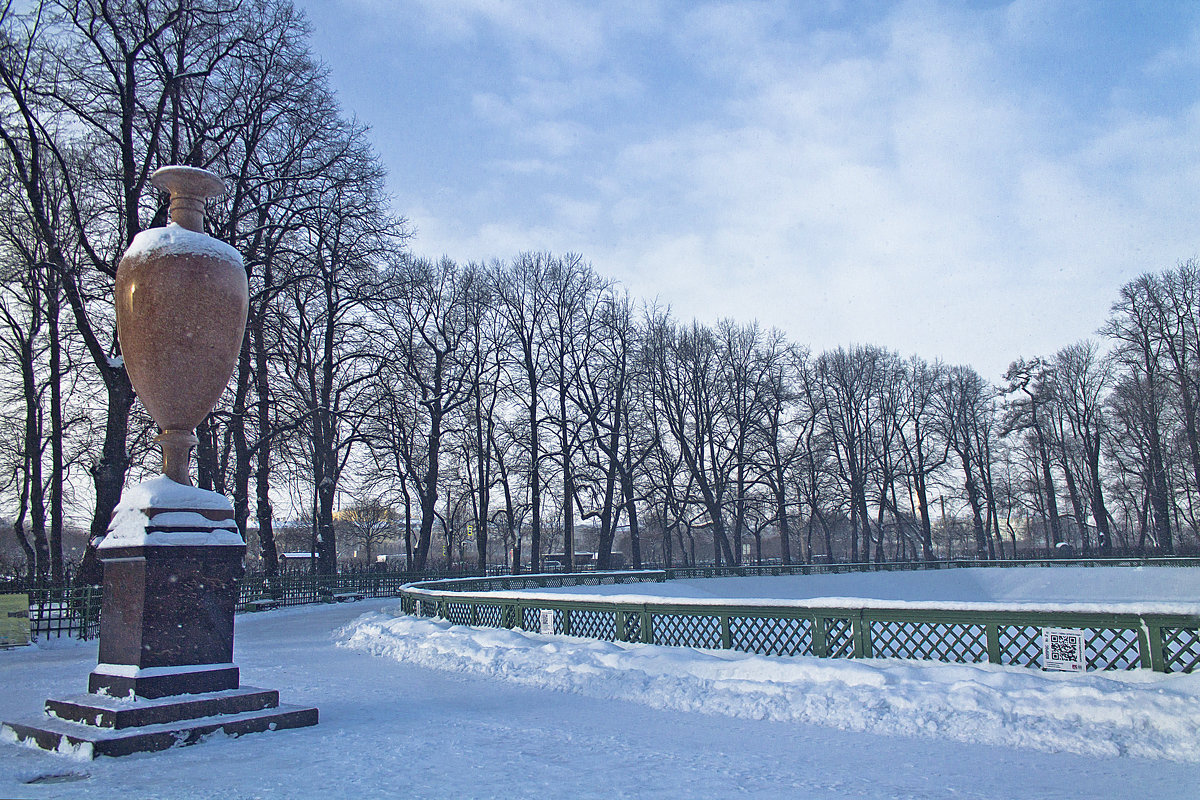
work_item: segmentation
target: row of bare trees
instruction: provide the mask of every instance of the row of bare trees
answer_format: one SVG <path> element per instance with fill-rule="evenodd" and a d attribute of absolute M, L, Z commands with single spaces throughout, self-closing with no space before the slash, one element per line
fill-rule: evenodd
<path fill-rule="evenodd" d="M 230 193 L 210 210 L 210 230 L 243 252 L 251 288 L 249 320 L 237 369 L 218 410 L 198 429 L 197 482 L 232 497 L 238 525 L 255 540 L 267 572 L 278 570 L 275 507 L 311 521 L 311 548 L 322 571 L 337 569 L 339 531 L 372 508 L 368 550 L 398 518 L 408 564 L 417 569 L 455 558 L 539 569 L 544 553 L 559 554 L 569 568 L 585 548 L 605 567 L 618 547 L 636 563 L 742 563 L 778 554 L 781 561 L 927 559 L 957 555 L 996 559 L 1031 550 L 1175 552 L 1196 547 L 1200 483 L 1200 278 L 1193 262 L 1125 286 L 1098 341 L 1074 344 L 1046 358 L 1015 361 L 999 387 L 974 372 L 867 345 L 815 353 L 755 324 L 685 322 L 661 308 L 637 303 L 578 255 L 531 252 L 485 264 L 419 258 L 407 252 L 405 223 L 389 211 L 380 166 L 362 126 L 346 117 L 307 48 L 307 25 L 287 0 L 46 0 L 5 8 L 0 19 L 0 187 L 7 212 L 0 223 L 0 427 L 0 494 L 29 574 L 61 578 L 67 567 L 62 541 L 68 519 L 87 519 L 93 544 L 102 537 L 123 485 L 151 469 L 150 428 L 126 376 L 113 326 L 112 281 L 120 255 L 140 230 L 167 222 L 165 204 L 147 178 L 160 165 L 187 162 L 224 177 Z"/>
<path fill-rule="evenodd" d="M 1194 263 L 1132 282 L 1112 309 L 1105 340 L 1074 343 L 1049 357 L 1015 361 L 997 386 L 969 367 L 944 365 L 866 345 L 813 354 L 776 332 L 726 320 L 714 326 L 679 321 L 663 309 L 639 307 L 576 255 L 528 254 L 487 265 L 405 259 L 377 298 L 375 381 L 363 428 L 362 488 L 404 509 L 406 552 L 414 568 L 427 566 L 437 534 L 450 555 L 470 530 L 478 566 L 504 558 L 537 569 L 542 552 L 560 552 L 571 567 L 582 531 L 605 567 L 618 540 L 636 563 L 706 560 L 734 564 L 763 557 L 765 540 L 783 561 L 929 559 L 956 554 L 991 560 L 1033 551 L 1101 555 L 1117 552 L 1168 553 L 1197 546 L 1196 347 L 1198 272 Z"/>

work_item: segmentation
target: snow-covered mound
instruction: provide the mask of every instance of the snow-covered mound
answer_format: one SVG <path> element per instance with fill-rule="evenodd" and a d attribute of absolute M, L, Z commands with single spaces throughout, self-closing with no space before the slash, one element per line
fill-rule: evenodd
<path fill-rule="evenodd" d="M 473 629 L 442 622 L 373 612 L 364 615 L 338 632 L 338 645 L 414 665 L 597 698 L 636 702 L 658 708 L 755 719 L 818 724 L 839 729 L 905 736 L 938 737 L 973 743 L 1029 748 L 1099 757 L 1126 756 L 1200 762 L 1200 675 L 1166 675 L 1149 672 L 1073 674 L 1042 673 L 1022 668 L 985 665 L 924 665 L 911 662 L 832 660 L 798 657 L 766 657 L 737 652 L 602 642 L 500 629 Z"/>

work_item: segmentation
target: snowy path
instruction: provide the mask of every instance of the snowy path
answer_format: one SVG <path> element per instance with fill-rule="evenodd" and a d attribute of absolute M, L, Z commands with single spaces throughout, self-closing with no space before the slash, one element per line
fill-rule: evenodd
<path fill-rule="evenodd" d="M 9 745 L 0 747 L 0 798 L 261 798 L 423 797 L 436 798 L 516 797 L 1009 798 L 1194 798 L 1200 765 L 1131 758 L 1094 758 L 948 741 L 855 733 L 798 723 L 764 721 L 650 708 L 637 702 L 593 698 L 459 673 L 445 672 L 333 645 L 335 631 L 364 612 L 394 607 L 395 600 L 296 609 L 238 617 L 237 659 L 246 684 L 280 689 L 283 702 L 319 705 L 322 724 L 310 729 L 214 741 L 160 754 L 79 763 Z M 37 710 L 47 696 L 80 692 L 95 658 L 95 646 L 0 651 L 0 718 L 23 717 Z M 88 777 L 72 782 L 25 785 L 30 778 L 67 773 Z"/>

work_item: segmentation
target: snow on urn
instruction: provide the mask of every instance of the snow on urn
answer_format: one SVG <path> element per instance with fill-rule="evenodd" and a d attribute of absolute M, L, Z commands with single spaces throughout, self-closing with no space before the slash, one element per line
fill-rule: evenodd
<path fill-rule="evenodd" d="M 155 186 L 170 193 L 170 225 L 146 230 L 136 236 L 121 261 L 116 275 L 115 296 L 118 335 L 128 376 L 140 399 L 163 432 L 157 439 L 163 450 L 163 473 L 179 484 L 190 485 L 189 468 L 190 449 L 198 442 L 193 431 L 211 411 L 227 385 L 237 361 L 247 319 L 248 284 L 241 256 L 234 248 L 203 233 L 205 198 L 224 195 L 223 181 L 209 171 L 191 167 L 169 165 L 154 172 L 150 179 Z"/>

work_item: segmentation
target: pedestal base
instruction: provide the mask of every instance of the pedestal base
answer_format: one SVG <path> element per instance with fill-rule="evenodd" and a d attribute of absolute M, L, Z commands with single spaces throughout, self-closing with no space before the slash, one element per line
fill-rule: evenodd
<path fill-rule="evenodd" d="M 44 718 L 3 723 L 0 736 L 25 745 L 76 757 L 120 756 L 140 752 L 150 752 L 198 743 L 207 736 L 218 732 L 233 736 L 249 733 L 305 727 L 318 724 L 318 709 L 279 704 L 277 691 L 245 687 L 235 690 L 175 696 L 152 700 L 125 700 L 91 694 L 46 701 Z"/>
<path fill-rule="evenodd" d="M 99 663 L 89 676 L 88 692 L 116 698 L 139 698 L 152 699 L 176 695 L 221 691 L 238 688 L 240 684 L 240 672 L 236 665 L 228 663 L 190 665 L 182 667 L 132 667 L 128 665 Z"/>

